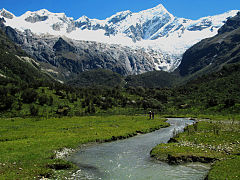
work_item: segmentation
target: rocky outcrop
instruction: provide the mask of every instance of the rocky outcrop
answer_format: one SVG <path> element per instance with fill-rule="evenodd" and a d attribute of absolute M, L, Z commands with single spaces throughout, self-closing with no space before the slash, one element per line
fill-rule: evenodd
<path fill-rule="evenodd" d="M 227 21 L 218 31 L 219 34 L 224 34 L 222 33 L 230 32 L 240 27 L 240 17 L 239 19 L 240 15 L 240 11 L 239 13 L 238 11 L 237 16 L 234 17 L 227 20 Z"/>
<path fill-rule="evenodd" d="M 14 42 L 18 44 L 23 44 L 24 43 L 23 40 L 22 36 L 17 33 L 14 29 L 9 26 L 8 26 L 6 27 L 5 28 L 5 32 L 8 37 Z"/>
<path fill-rule="evenodd" d="M 62 38 L 60 37 L 56 43 L 54 44 L 53 49 L 54 51 L 59 52 L 75 52 L 75 48 L 72 46 L 66 41 Z"/>
<path fill-rule="evenodd" d="M 48 16 L 44 16 L 34 15 L 35 16 L 30 16 L 26 18 L 25 17 L 25 21 L 29 22 L 34 23 L 47 20 L 48 18 Z"/>
<path fill-rule="evenodd" d="M 14 15 L 13 14 L 9 12 L 4 9 L 3 9 L 1 10 L 0 11 L 0 15 L 4 17 L 9 19 L 13 19 L 14 17 Z"/>

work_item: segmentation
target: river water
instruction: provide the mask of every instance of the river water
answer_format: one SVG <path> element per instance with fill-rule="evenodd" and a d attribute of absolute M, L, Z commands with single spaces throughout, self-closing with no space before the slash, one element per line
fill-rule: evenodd
<path fill-rule="evenodd" d="M 169 165 L 166 163 L 160 162 L 155 160 L 150 157 L 150 152 L 152 148 L 161 143 L 166 143 L 172 136 L 175 131 L 181 132 L 187 124 L 192 124 L 192 121 L 182 118 L 176 118 L 167 120 L 171 125 L 170 127 L 161 129 L 151 133 L 136 136 L 128 139 L 116 141 L 108 143 L 99 144 L 83 148 L 79 151 L 70 157 L 70 161 L 79 166 L 80 170 L 73 174 L 72 179 L 87 179 L 100 180 L 98 179 L 107 180 L 176 180 L 199 180 L 204 179 L 209 169 L 207 166 L 199 163 L 192 163 L 185 165 Z"/>

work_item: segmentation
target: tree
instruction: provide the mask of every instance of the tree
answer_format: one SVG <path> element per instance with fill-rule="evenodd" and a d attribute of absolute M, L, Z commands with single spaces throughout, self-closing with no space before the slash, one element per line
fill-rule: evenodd
<path fill-rule="evenodd" d="M 70 107 L 67 105 L 60 105 L 59 104 L 58 109 L 56 113 L 63 116 L 67 116 L 70 111 Z"/>
<path fill-rule="evenodd" d="M 138 86 L 136 90 L 137 94 L 141 96 L 143 96 L 145 94 L 145 90 L 142 86 Z"/>
<path fill-rule="evenodd" d="M 38 95 L 37 92 L 32 89 L 27 89 L 24 91 L 23 92 L 21 96 L 23 102 L 29 104 L 34 102 L 35 101 L 36 101 Z"/>
<path fill-rule="evenodd" d="M 17 110 L 21 110 L 22 108 L 22 103 L 19 99 L 17 105 L 18 105 Z"/>
<path fill-rule="evenodd" d="M 48 106 L 49 104 L 49 106 L 53 105 L 53 97 L 51 96 L 49 96 Z"/>
<path fill-rule="evenodd" d="M 96 112 L 94 104 L 91 103 L 90 106 L 90 113 L 95 113 Z"/>
<path fill-rule="evenodd" d="M 14 103 L 14 97 L 10 95 L 1 95 L 0 98 L 0 110 L 7 110 L 11 108 L 13 103 Z"/>
<path fill-rule="evenodd" d="M 207 107 L 213 107 L 219 104 L 218 103 L 218 102 L 216 97 L 210 97 L 207 102 Z"/>
<path fill-rule="evenodd" d="M 163 103 L 167 103 L 168 99 L 167 96 L 159 92 L 157 92 L 155 96 L 155 98 L 159 101 Z"/>
<path fill-rule="evenodd" d="M 87 113 L 91 114 L 96 112 L 94 105 L 95 104 L 90 103 L 92 104 L 89 104 L 89 105 L 85 111 L 85 113 Z"/>
<path fill-rule="evenodd" d="M 225 108 L 227 108 L 231 107 L 235 105 L 235 100 L 233 98 L 230 98 L 226 99 L 224 103 L 225 103 Z"/>
<path fill-rule="evenodd" d="M 37 116 L 39 111 L 39 110 L 35 105 L 31 104 L 30 107 L 30 114 L 33 116 Z"/>
<path fill-rule="evenodd" d="M 42 105 L 47 104 L 49 99 L 48 99 L 47 95 L 43 94 L 45 95 L 41 95 L 38 99 L 39 104 Z"/>

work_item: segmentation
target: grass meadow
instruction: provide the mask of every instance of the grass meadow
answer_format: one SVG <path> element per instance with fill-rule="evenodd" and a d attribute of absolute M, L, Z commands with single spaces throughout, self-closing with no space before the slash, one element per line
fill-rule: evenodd
<path fill-rule="evenodd" d="M 131 116 L 118 115 L 114 116 L 96 116 L 74 117 L 52 118 L 48 119 L 44 118 L 0 118 L 0 179 L 39 179 L 42 177 L 46 177 L 51 178 L 56 174 L 56 170 L 65 168 L 70 170 L 76 168 L 72 164 L 64 160 L 56 159 L 56 151 L 60 151 L 65 148 L 77 148 L 83 144 L 86 144 L 90 142 L 102 142 L 125 138 L 136 135 L 138 133 L 145 133 L 164 127 L 168 126 L 164 119 L 157 118 L 154 120 L 149 121 L 147 116 Z"/>
<path fill-rule="evenodd" d="M 240 119 L 231 119 L 226 116 L 224 120 L 223 117 L 211 117 L 211 119 L 206 119 L 203 121 L 199 121 L 195 124 L 187 127 L 183 133 L 177 135 L 171 143 L 165 144 L 161 144 L 154 148 L 151 153 L 152 156 L 160 160 L 170 162 L 168 163 L 177 164 L 184 163 L 194 161 L 199 161 L 205 163 L 212 163 L 211 169 L 208 175 L 208 179 L 211 180 L 240 179 L 240 156 Z"/>

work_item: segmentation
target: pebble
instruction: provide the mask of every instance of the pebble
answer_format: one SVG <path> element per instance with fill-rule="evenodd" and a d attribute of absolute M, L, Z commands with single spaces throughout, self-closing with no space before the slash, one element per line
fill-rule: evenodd
<path fill-rule="evenodd" d="M 192 142 L 185 141 L 181 141 L 178 145 L 180 148 L 181 146 L 188 147 L 194 147 L 202 150 L 203 151 L 208 151 L 205 149 L 215 150 L 213 151 L 223 152 L 228 154 L 232 152 L 237 146 L 238 140 L 237 143 L 222 144 L 216 145 L 218 146 L 208 144 L 204 144 L 200 143 L 201 144 L 196 144 Z"/>
<path fill-rule="evenodd" d="M 74 152 L 74 149 L 66 148 L 64 148 L 60 151 L 55 151 L 55 155 L 56 159 L 62 159 L 67 157 L 70 153 Z"/>

